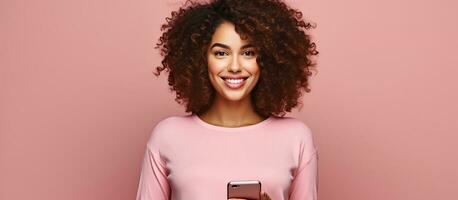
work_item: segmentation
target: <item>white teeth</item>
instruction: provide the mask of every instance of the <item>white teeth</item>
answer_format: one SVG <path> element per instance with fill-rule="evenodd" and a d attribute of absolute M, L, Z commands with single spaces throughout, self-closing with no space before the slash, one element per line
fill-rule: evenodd
<path fill-rule="evenodd" d="M 244 80 L 242 79 L 227 79 L 224 81 L 226 81 L 233 84 L 237 84 L 242 82 Z"/>

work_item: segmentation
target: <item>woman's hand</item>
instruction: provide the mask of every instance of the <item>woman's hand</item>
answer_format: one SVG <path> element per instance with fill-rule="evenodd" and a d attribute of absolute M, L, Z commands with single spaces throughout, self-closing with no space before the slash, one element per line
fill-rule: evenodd
<path fill-rule="evenodd" d="M 266 193 L 265 192 L 261 192 L 261 200 L 271 200 L 270 196 Z"/>
<path fill-rule="evenodd" d="M 271 200 L 270 196 L 266 193 L 262 191 L 261 194 L 261 200 Z M 246 199 L 233 198 L 231 198 L 229 199 L 227 200 L 248 200 Z"/>

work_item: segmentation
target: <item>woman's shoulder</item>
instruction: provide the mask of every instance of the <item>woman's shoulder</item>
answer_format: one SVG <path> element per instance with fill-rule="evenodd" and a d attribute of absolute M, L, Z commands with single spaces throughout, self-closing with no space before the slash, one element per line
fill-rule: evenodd
<path fill-rule="evenodd" d="M 164 117 L 158 121 L 154 127 L 157 128 L 163 128 L 176 126 L 176 125 L 181 123 L 184 122 L 185 119 L 184 116 L 177 116 L 171 115 L 173 116 L 168 116 Z"/>
<path fill-rule="evenodd" d="M 300 145 L 301 147 L 305 147 L 305 151 L 313 152 L 318 150 L 316 149 L 318 149 L 314 141 L 314 136 L 312 132 L 312 130 L 305 122 L 300 119 L 295 118 L 291 117 L 282 117 L 278 119 L 277 120 L 279 125 L 282 131 L 282 134 L 286 134 L 288 139 L 292 142 L 290 143 L 296 143 Z"/>
<path fill-rule="evenodd" d="M 166 139 L 166 137 L 172 137 L 176 136 L 173 134 L 177 133 L 177 130 L 183 128 L 189 120 L 190 119 L 184 116 L 167 116 L 157 121 L 152 127 L 152 129 L 150 135 L 150 140 L 159 140 Z"/>
<path fill-rule="evenodd" d="M 156 122 L 153 126 L 153 131 L 156 132 L 172 132 L 187 126 L 191 120 L 192 119 L 188 116 L 171 115 L 171 116 L 164 117 Z"/>
<path fill-rule="evenodd" d="M 279 128 L 284 133 L 288 133 L 292 135 L 293 136 L 306 139 L 311 139 L 312 135 L 312 130 L 307 123 L 306 123 L 302 120 L 297 118 L 284 116 L 285 117 L 273 117 L 275 122 L 276 123 L 272 123 L 272 125 Z"/>
<path fill-rule="evenodd" d="M 311 130 L 309 126 L 302 120 L 297 118 L 285 116 L 283 117 L 277 117 L 273 116 L 275 122 L 276 121 L 275 125 L 276 124 L 289 129 L 294 129 L 301 130 L 309 132 L 311 132 Z"/>

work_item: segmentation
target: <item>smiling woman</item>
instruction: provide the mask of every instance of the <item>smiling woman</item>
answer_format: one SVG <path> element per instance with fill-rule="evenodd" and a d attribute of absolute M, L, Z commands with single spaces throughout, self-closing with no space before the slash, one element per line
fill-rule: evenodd
<path fill-rule="evenodd" d="M 248 180 L 254 180 L 260 183 L 261 191 L 246 188 L 237 193 L 239 199 L 257 196 L 264 200 L 272 199 L 279 200 L 315 200 L 317 196 L 317 149 L 314 144 L 310 128 L 301 121 L 284 115 L 297 105 L 303 89 L 308 93 L 310 70 L 316 64 L 311 61 L 313 56 L 318 54 L 310 37 L 305 31 L 313 26 L 302 19 L 302 13 L 277 0 L 215 0 L 205 4 L 187 1 L 184 7 L 172 13 L 172 17 L 161 28 L 164 32 L 157 45 L 164 57 L 161 67 L 157 67 L 156 77 L 164 70 L 169 71 L 169 86 L 177 93 L 176 102 L 186 104 L 186 111 L 192 115 L 167 117 L 159 122 L 154 128 L 147 143 L 137 195 L 137 200 L 167 200 L 171 199 L 202 200 L 226 199 L 229 195 L 226 185 L 232 181 L 242 183 Z"/>
<path fill-rule="evenodd" d="M 248 1 L 236 0 L 216 0 L 206 4 L 199 3 L 187 0 L 183 8 L 172 12 L 172 18 L 167 18 L 167 23 L 163 24 L 161 28 L 164 32 L 155 48 L 160 48 L 163 59 L 155 74 L 157 76 L 164 70 L 169 71 L 169 85 L 171 90 L 176 92 L 176 101 L 181 104 L 185 104 L 187 112 L 202 114 L 209 110 L 218 94 L 210 81 L 208 66 L 217 58 L 222 58 L 225 62 L 218 62 L 218 66 L 222 65 L 245 68 L 253 66 L 243 66 L 247 62 L 255 62 L 260 69 L 260 76 L 258 82 L 251 91 L 250 98 L 256 113 L 265 118 L 270 115 L 283 116 L 301 103 L 302 90 L 310 93 L 309 81 L 314 65 L 313 56 L 318 55 L 314 42 L 312 42 L 307 30 L 313 28 L 312 24 L 303 20 L 301 12 L 289 7 L 283 2 L 276 0 L 252 0 Z M 238 55 L 252 55 L 256 52 L 256 56 L 245 57 L 254 59 L 239 59 Z M 215 59 L 209 60 L 208 50 L 215 54 Z M 241 48 L 242 42 L 251 50 L 246 52 Z M 222 34 L 227 34 L 227 39 L 223 40 Z M 243 75 L 248 75 L 249 70 L 244 70 Z M 231 34 L 221 30 L 232 30 Z M 228 72 L 219 75 L 229 75 Z M 238 62 L 232 62 L 235 58 Z"/>

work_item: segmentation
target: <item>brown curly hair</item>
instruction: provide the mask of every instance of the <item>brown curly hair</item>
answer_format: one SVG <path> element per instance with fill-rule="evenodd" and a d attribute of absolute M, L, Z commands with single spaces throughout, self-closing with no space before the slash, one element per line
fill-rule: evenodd
<path fill-rule="evenodd" d="M 260 77 L 250 96 L 256 112 L 264 117 L 273 115 L 284 116 L 286 111 L 291 112 L 292 108 L 296 107 L 302 94 L 301 88 L 310 93 L 309 78 L 312 74 L 311 69 L 317 65 L 312 60 L 312 56 L 319 55 L 315 44 L 305 30 L 317 27 L 302 19 L 302 12 L 291 8 L 285 3 L 278 0 L 213 0 L 208 3 L 201 3 L 188 0 L 178 10 L 171 12 L 171 17 L 166 17 L 166 22 L 161 27 L 162 35 L 156 45 L 155 49 L 160 48 L 160 53 L 163 58 L 161 62 L 162 66 L 156 67 L 157 73 L 152 72 L 158 77 L 163 70 L 169 71 L 168 82 L 171 91 L 175 90 L 177 95 L 175 99 L 179 104 L 186 103 L 186 112 L 190 112 L 200 114 L 209 109 L 215 96 L 215 91 L 208 77 L 206 53 L 213 34 L 218 25 L 225 21 L 231 22 L 242 39 L 248 39 L 254 46 L 258 53 L 256 60 L 261 70 Z"/>

